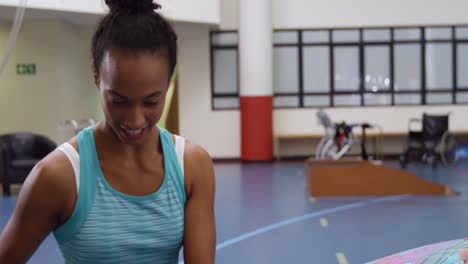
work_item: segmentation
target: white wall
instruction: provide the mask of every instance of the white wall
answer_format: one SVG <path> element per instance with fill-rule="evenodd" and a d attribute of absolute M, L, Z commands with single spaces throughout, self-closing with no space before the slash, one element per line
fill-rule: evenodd
<path fill-rule="evenodd" d="M 340 1 L 336 0 L 322 1 L 297 0 L 283 1 L 273 1 L 273 23 L 275 28 L 322 28 L 372 26 L 451 24 L 468 24 L 468 17 L 466 13 L 468 2 L 461 0 L 413 0 L 409 1 L 401 0 L 390 1 L 378 0 Z M 208 29 L 192 26 L 183 26 L 178 29 L 181 41 L 181 59 L 179 63 L 181 92 L 180 96 L 181 108 L 181 133 L 208 148 L 214 157 L 239 157 L 240 132 L 239 111 L 212 111 L 210 101 L 210 75 Z M 464 106 L 440 106 L 424 107 L 415 106 L 411 107 L 337 108 L 327 110 L 333 120 L 345 120 L 351 122 L 365 121 L 381 125 L 385 132 L 406 132 L 408 119 L 412 117 L 420 117 L 422 112 L 439 113 L 452 112 L 451 123 L 452 130 L 468 130 L 468 123 L 463 119 L 468 107 Z M 274 110 L 274 134 L 288 134 L 321 133 L 322 129 L 315 117 L 316 111 L 312 109 Z M 238 0 L 221 0 L 221 29 L 237 29 Z M 285 154 L 296 155 L 307 155 L 313 152 L 314 145 L 310 142 L 290 142 L 285 144 L 286 149 L 282 150 Z M 384 148 L 392 152 L 398 152 L 402 146 L 401 138 L 391 140 Z"/>
<path fill-rule="evenodd" d="M 62 120 L 88 118 L 100 119 L 102 115 L 100 109 L 98 93 L 92 81 L 91 66 L 89 51 L 90 32 L 86 29 L 75 27 L 57 20 L 43 21 L 30 20 L 24 22 L 12 55 L 4 72 L 0 77 L 0 134 L 12 132 L 34 132 L 45 135 L 53 139 L 58 140 L 57 124 Z M 35 63 L 37 67 L 37 74 L 32 76 L 22 76 L 16 74 L 16 63 Z M 0 48 L 2 56 L 10 28 L 10 23 L 2 23 L 0 27 Z"/>
<path fill-rule="evenodd" d="M 468 16 L 465 14 L 468 9 L 468 2 L 464 0 L 447 0 L 443 1 L 437 0 L 356 0 L 352 1 L 340 0 L 291 0 L 285 1 L 277 0 L 273 0 L 273 27 L 282 29 L 291 28 L 318 28 L 341 27 L 378 26 L 403 25 L 448 24 L 468 23 Z M 239 0 L 221 0 L 221 21 L 220 26 L 224 29 L 236 29 L 238 24 L 238 4 Z"/>
<path fill-rule="evenodd" d="M 220 24 L 220 0 L 199 0 L 195 1 L 191 0 L 155 0 L 162 5 L 163 9 L 163 13 L 170 19 L 177 21 L 182 21 L 195 23 L 216 24 Z"/>
<path fill-rule="evenodd" d="M 178 79 L 179 89 L 179 111 L 180 133 L 195 143 L 202 145 L 213 157 L 240 157 L 240 139 L 239 135 L 240 131 L 239 125 L 240 115 L 238 111 L 211 111 L 211 105 L 210 62 L 209 27 L 201 25 L 178 23 L 175 28 L 179 39 Z"/>
<path fill-rule="evenodd" d="M 220 21 L 220 0 L 199 0 L 195 1 L 191 0 L 160 0 L 155 2 L 162 4 L 162 13 L 170 19 L 174 21 L 183 21 L 195 23 L 201 23 L 218 24 Z M 95 14 L 104 14 L 107 10 L 104 0 L 82 1 L 84 0 L 28 0 L 27 4 L 28 8 L 32 8 L 82 13 Z M 0 6 L 17 6 L 20 2 L 20 0 L 0 0 Z"/>

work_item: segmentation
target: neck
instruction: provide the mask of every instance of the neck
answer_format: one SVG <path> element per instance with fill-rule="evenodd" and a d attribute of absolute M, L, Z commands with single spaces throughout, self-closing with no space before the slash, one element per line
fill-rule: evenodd
<path fill-rule="evenodd" d="M 99 145 L 107 150 L 117 153 L 124 156 L 136 156 L 147 155 L 156 151 L 161 151 L 161 146 L 159 138 L 160 137 L 158 128 L 154 127 L 150 132 L 149 130 L 144 141 L 143 141 L 138 144 L 129 144 L 121 141 L 114 131 L 105 121 L 100 121 L 96 126 L 95 132 L 96 142 L 99 142 Z"/>

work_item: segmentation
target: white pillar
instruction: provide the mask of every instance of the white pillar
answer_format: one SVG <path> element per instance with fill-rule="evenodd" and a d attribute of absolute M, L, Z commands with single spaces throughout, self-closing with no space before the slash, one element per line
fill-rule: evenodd
<path fill-rule="evenodd" d="M 272 78 L 273 67 L 272 60 L 273 56 L 272 39 L 272 35 L 271 0 L 240 0 L 239 16 L 239 52 L 240 74 L 240 96 L 272 95 L 273 91 Z"/>
<path fill-rule="evenodd" d="M 272 96 L 273 92 L 272 76 L 273 68 L 272 20 L 271 16 L 272 12 L 271 4 L 271 0 L 240 0 L 239 15 L 239 56 L 241 123 L 241 156 L 242 160 L 253 161 L 273 160 L 273 133 L 272 108 L 273 100 Z"/>

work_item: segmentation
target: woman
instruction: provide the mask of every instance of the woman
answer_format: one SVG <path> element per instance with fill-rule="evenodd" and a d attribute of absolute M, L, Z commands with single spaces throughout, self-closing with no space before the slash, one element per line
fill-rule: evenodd
<path fill-rule="evenodd" d="M 179 250 L 183 244 L 185 262 L 189 264 L 200 263 L 214 263 L 215 246 L 214 199 L 214 179 L 213 166 L 209 155 L 200 147 L 155 126 L 162 114 L 166 94 L 176 62 L 176 35 L 167 21 L 154 11 L 161 7 L 150 0 L 105 0 L 111 11 L 100 21 L 92 40 L 92 50 L 94 79 L 100 93 L 105 119 L 94 126 L 84 130 L 37 164 L 28 177 L 21 190 L 14 213 L 0 236 L 0 263 L 25 263 L 49 233 L 53 232 L 65 259 L 66 263 L 177 263 Z"/>

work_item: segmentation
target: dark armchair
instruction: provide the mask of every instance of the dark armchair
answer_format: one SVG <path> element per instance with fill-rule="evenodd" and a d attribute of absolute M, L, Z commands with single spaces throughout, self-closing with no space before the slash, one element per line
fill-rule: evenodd
<path fill-rule="evenodd" d="M 23 183 L 29 173 L 36 164 L 39 161 L 51 152 L 56 148 L 56 143 L 49 139 L 43 136 L 31 133 L 17 133 L 13 134 L 0 135 L 1 159 L 0 180 L 3 186 L 3 195 L 10 196 L 10 184 Z"/>

